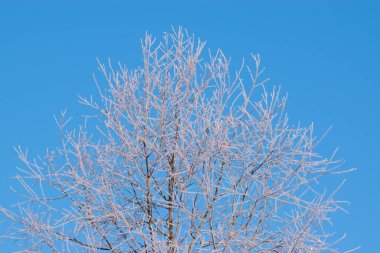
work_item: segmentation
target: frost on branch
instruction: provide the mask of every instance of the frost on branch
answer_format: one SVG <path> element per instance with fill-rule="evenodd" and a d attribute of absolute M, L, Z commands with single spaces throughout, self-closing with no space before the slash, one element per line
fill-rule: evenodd
<path fill-rule="evenodd" d="M 281 96 L 278 89 L 267 92 L 260 77 L 261 72 L 259 56 L 252 55 L 254 66 L 247 67 L 243 64 L 236 73 L 230 73 L 229 60 L 220 52 L 206 54 L 201 52 L 205 44 L 179 30 L 168 34 L 159 43 L 148 34 L 142 44 L 143 66 L 135 70 L 129 70 L 122 66 L 115 70 L 110 66 L 99 65 L 105 80 L 97 82 L 100 99 L 82 98 L 81 103 L 92 108 L 95 116 L 74 130 L 69 130 L 65 120 L 57 119 L 62 138 L 62 145 L 39 160 L 30 160 L 21 149 L 17 151 L 24 165 L 17 179 L 24 190 L 20 193 L 24 200 L 12 210 L 1 208 L 2 213 L 13 222 L 9 236 L 22 243 L 22 252 L 189 252 L 333 252 L 336 239 L 325 228 L 330 221 L 329 214 L 340 209 L 341 202 L 334 200 L 334 191 L 326 191 L 318 182 L 320 177 L 341 172 L 334 160 L 321 157 L 314 152 L 316 141 L 312 127 L 289 126 L 284 110 L 286 98 Z"/>

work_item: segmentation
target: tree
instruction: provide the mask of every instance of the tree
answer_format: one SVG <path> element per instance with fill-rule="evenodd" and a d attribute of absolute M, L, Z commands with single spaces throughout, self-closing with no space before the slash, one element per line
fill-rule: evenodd
<path fill-rule="evenodd" d="M 99 89 L 99 100 L 81 98 L 81 103 L 90 107 L 95 114 L 74 130 L 69 130 L 64 114 L 57 121 L 62 137 L 62 145 L 41 159 L 29 160 L 26 153 L 18 149 L 19 156 L 23 163 L 22 175 L 16 177 L 25 191 L 21 193 L 25 201 L 18 204 L 18 212 L 1 207 L 2 212 L 13 224 L 10 236 L 24 243 L 24 252 L 103 252 L 235 252 L 334 252 L 335 241 L 325 229 L 326 222 L 330 222 L 329 214 L 340 209 L 341 202 L 334 199 L 335 190 L 329 194 L 317 183 L 321 177 L 342 172 L 334 159 L 321 157 L 314 150 L 318 140 L 313 134 L 313 127 L 290 126 L 284 110 L 286 98 L 281 96 L 278 88 L 268 93 L 261 78 L 260 56 L 252 54 L 253 68 L 243 66 L 234 74 L 230 73 L 229 61 L 220 50 L 206 58 L 202 53 L 205 44 L 180 30 L 166 34 L 161 42 L 157 42 L 148 34 L 142 44 L 143 66 L 132 71 L 120 65 L 118 70 L 99 64 L 104 77 L 103 83 L 96 82 Z"/>

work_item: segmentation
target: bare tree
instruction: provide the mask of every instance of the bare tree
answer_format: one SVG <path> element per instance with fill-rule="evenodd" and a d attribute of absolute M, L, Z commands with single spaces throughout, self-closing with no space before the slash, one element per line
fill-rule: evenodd
<path fill-rule="evenodd" d="M 261 80 L 260 57 L 252 54 L 253 67 L 242 66 L 234 74 L 230 73 L 229 61 L 221 51 L 207 55 L 201 54 L 205 44 L 180 30 L 164 35 L 162 42 L 157 42 L 148 34 L 142 44 L 144 66 L 131 71 L 120 65 L 118 70 L 99 64 L 105 80 L 96 82 L 99 89 L 99 99 L 81 98 L 81 103 L 92 108 L 94 115 L 74 130 L 68 130 L 66 117 L 57 120 L 62 136 L 62 146 L 40 159 L 28 159 L 26 153 L 18 149 L 19 156 L 23 163 L 22 175 L 16 177 L 23 188 L 21 194 L 25 201 L 17 204 L 18 210 L 1 208 L 2 213 L 13 222 L 9 236 L 24 243 L 24 252 L 142 252 L 334 252 L 335 240 L 324 226 L 330 222 L 329 214 L 340 209 L 341 203 L 333 198 L 335 191 L 328 193 L 318 182 L 320 177 L 342 172 L 332 158 L 326 159 L 313 152 L 318 141 L 313 134 L 313 127 L 290 126 L 284 110 L 286 98 L 281 96 L 278 88 L 268 93 Z"/>

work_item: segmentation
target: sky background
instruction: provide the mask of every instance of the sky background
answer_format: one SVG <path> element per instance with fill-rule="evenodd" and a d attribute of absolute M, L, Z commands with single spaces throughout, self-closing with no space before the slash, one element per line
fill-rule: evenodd
<path fill-rule="evenodd" d="M 283 93 L 289 93 L 287 109 L 291 121 L 305 126 L 314 121 L 317 133 L 323 133 L 330 126 L 334 127 L 317 150 L 326 156 L 339 146 L 338 158 L 345 159 L 344 168 L 357 168 L 356 172 L 339 178 L 348 180 L 337 196 L 350 201 L 347 214 L 341 212 L 333 216 L 334 228 L 338 234 L 348 234 L 339 247 L 342 251 L 357 246 L 362 246 L 360 252 L 378 252 L 380 233 L 380 153 L 380 73 L 380 1 L 275 1 L 144 1 L 63 1 L 0 1 L 0 204 L 7 206 L 14 202 L 16 198 L 9 188 L 17 182 L 9 178 L 18 173 L 16 167 L 21 165 L 12 147 L 20 145 L 24 148 L 29 148 L 31 154 L 43 154 L 47 147 L 53 148 L 59 145 L 59 133 L 52 116 L 67 108 L 69 115 L 79 116 L 82 108 L 78 103 L 78 95 L 86 96 L 97 93 L 92 74 L 98 74 L 96 58 L 105 63 L 110 58 L 113 63 L 121 62 L 129 66 L 137 66 L 141 61 L 140 39 L 147 31 L 159 37 L 165 32 L 180 25 L 207 42 L 207 47 L 215 50 L 220 47 L 236 66 L 243 57 L 249 57 L 250 52 L 259 53 L 266 68 L 265 77 L 271 77 L 269 85 L 281 85 Z M 0 243 L 1 252 L 12 252 L 14 245 L 10 242 Z M 325 185 L 330 189 L 338 185 L 336 180 Z"/>

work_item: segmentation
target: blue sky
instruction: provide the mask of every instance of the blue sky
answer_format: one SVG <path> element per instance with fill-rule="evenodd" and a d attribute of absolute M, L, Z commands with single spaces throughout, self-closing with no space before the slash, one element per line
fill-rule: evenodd
<path fill-rule="evenodd" d="M 304 124 L 315 123 L 317 133 L 322 133 L 332 124 L 332 129 L 318 149 L 323 154 L 329 154 L 339 146 L 338 158 L 345 159 L 344 168 L 359 168 L 355 173 L 341 177 L 348 180 L 338 196 L 343 199 L 350 200 L 349 214 L 341 213 L 334 215 L 334 228 L 339 234 L 347 233 L 346 240 L 340 244 L 342 249 L 362 245 L 361 252 L 376 252 L 380 235 L 380 167 L 380 132 L 380 71 L 380 1 L 281 1 L 147 1 L 143 3 L 138 1 L 64 1 L 12 1 L 0 0 L 0 203 L 7 206 L 15 200 L 8 186 L 15 183 L 9 179 L 17 173 L 16 166 L 20 165 L 12 148 L 18 145 L 29 148 L 32 154 L 42 153 L 48 147 L 56 147 L 59 142 L 59 135 L 52 116 L 67 107 L 69 115 L 79 116 L 82 109 L 77 102 L 77 96 L 97 93 L 91 76 L 97 69 L 96 57 L 105 62 L 110 58 L 115 64 L 119 61 L 131 67 L 136 66 L 141 60 L 140 39 L 148 31 L 159 37 L 162 33 L 180 25 L 207 41 L 207 47 L 214 49 L 221 48 L 237 65 L 243 57 L 249 57 L 250 52 L 259 53 L 266 68 L 265 76 L 271 78 L 270 85 L 281 84 L 283 91 L 289 94 L 287 110 L 292 122 Z M 13 246 L 9 242 L 0 245 L 0 249 L 11 250 Z"/>

